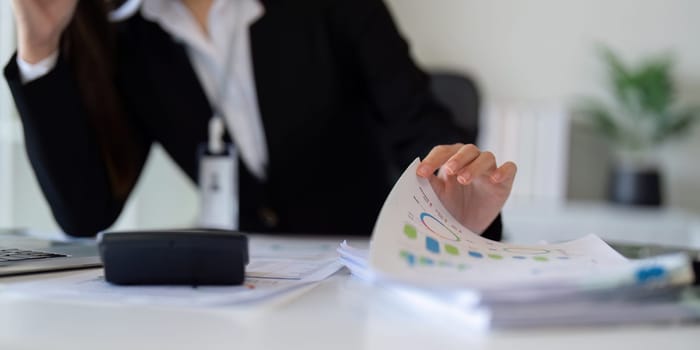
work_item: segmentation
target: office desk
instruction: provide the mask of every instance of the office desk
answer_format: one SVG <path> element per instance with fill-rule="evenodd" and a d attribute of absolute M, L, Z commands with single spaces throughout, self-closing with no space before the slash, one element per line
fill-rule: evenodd
<path fill-rule="evenodd" d="M 700 345 L 700 325 L 650 325 L 597 328 L 555 328 L 515 331 L 496 331 L 477 333 L 466 330 L 458 323 L 438 313 L 428 313 L 415 310 L 348 274 L 347 270 L 341 270 L 332 277 L 288 300 L 258 307 L 233 307 L 205 310 L 157 308 L 153 307 L 73 304 L 62 302 L 0 299 L 0 349 L 274 349 L 519 349 L 632 349 L 698 349 Z M 0 280 L 2 284 L 57 276 L 49 275 L 18 277 Z M 72 274 L 66 271 L 57 275 Z"/>

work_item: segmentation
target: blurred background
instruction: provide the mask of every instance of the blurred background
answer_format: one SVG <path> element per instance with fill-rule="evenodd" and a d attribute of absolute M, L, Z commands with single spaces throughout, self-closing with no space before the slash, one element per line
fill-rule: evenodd
<path fill-rule="evenodd" d="M 700 23 L 696 18 L 700 10 L 700 1 L 686 0 L 387 0 L 401 31 L 410 43 L 415 58 L 426 71 L 449 71 L 467 76 L 475 82 L 481 97 L 480 146 L 494 151 L 501 162 L 510 159 L 517 161 L 520 170 L 512 199 L 504 211 L 506 233 L 515 241 L 558 240 L 593 232 L 619 240 L 656 240 L 666 242 L 694 242 L 700 245 L 700 161 L 700 123 L 688 124 L 685 137 L 675 137 L 651 149 L 660 175 L 662 204 L 657 206 L 636 206 L 611 203 L 608 189 L 614 164 L 619 163 L 607 138 L 573 113 L 574 107 L 584 96 L 609 97 L 608 73 L 597 49 L 603 44 L 632 66 L 660 53 L 673 56 L 672 74 L 678 105 L 700 105 Z M 4 81 L 0 86 L 0 228 L 28 228 L 39 231 L 58 231 L 29 165 L 24 150 L 20 126 Z M 198 207 L 196 189 L 157 147 L 152 153 L 144 175 L 116 227 L 121 229 L 188 226 L 194 223 Z M 0 61 L 5 64 L 14 50 L 14 30 L 9 1 L 0 1 Z"/>

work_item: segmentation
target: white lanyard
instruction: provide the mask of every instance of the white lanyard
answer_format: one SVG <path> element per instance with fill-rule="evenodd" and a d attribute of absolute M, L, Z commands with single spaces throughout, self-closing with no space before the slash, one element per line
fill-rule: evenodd
<path fill-rule="evenodd" d="M 199 226 L 209 228 L 236 230 L 238 226 L 239 209 L 238 194 L 238 170 L 239 166 L 235 148 L 225 143 L 223 138 L 225 133 L 224 113 L 222 105 L 231 83 L 240 83 L 237 76 L 231 81 L 234 51 L 237 43 L 237 33 L 233 33 L 230 39 L 229 45 L 224 62 L 223 73 L 220 78 L 211 106 L 213 114 L 209 122 L 207 152 L 203 152 L 200 156 L 199 165 L 199 180 L 201 203 L 199 219 Z M 241 20 L 240 11 L 236 11 L 236 21 Z M 234 23 L 239 26 L 239 22 Z"/>
<path fill-rule="evenodd" d="M 233 58 L 234 47 L 236 43 L 235 34 L 231 40 L 224 63 L 223 73 L 220 77 L 218 87 L 215 92 L 214 99 L 210 102 L 213 114 L 209 120 L 208 137 L 208 151 L 212 154 L 220 154 L 225 151 L 223 138 L 225 129 L 224 114 L 222 106 L 224 98 L 229 87 L 231 81 L 230 77 Z"/>
<path fill-rule="evenodd" d="M 231 83 L 240 84 L 240 77 L 235 76 L 232 83 L 231 74 L 236 72 L 232 70 L 234 52 L 238 42 L 238 29 L 241 25 L 241 8 L 233 13 L 235 13 L 234 23 L 235 27 L 234 33 L 231 34 L 225 58 L 223 62 L 223 74 L 221 74 L 215 93 L 211 102 L 211 107 L 213 111 L 212 119 L 219 118 L 224 118 L 225 114 L 222 105 Z M 237 102 L 244 104 L 246 103 L 245 99 Z M 209 135 L 210 138 L 215 135 Z"/>

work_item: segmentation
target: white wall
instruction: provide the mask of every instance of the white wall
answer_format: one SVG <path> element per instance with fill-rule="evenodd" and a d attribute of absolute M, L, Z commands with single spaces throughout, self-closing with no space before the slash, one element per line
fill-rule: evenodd
<path fill-rule="evenodd" d="M 396 0 L 387 0 L 404 33 L 410 40 L 417 59 L 427 68 L 454 68 L 473 74 L 479 82 L 487 100 L 535 101 L 539 103 L 570 103 L 579 95 L 600 93 L 605 78 L 594 51 L 595 44 L 604 43 L 617 51 L 626 59 L 634 61 L 643 55 L 671 49 L 677 58 L 677 75 L 682 100 L 700 104 L 700 24 L 696 17 L 700 12 L 700 2 L 694 0 Z M 700 148 L 700 128 L 696 128 L 691 138 L 682 144 L 670 145 L 663 150 L 670 204 L 700 213 L 700 165 L 695 154 Z M 572 138 L 572 159 L 569 190 L 571 197 L 599 198 L 603 195 L 607 159 L 600 139 L 577 127 Z"/>
<path fill-rule="evenodd" d="M 599 92 L 603 81 L 601 68 L 594 54 L 593 45 L 599 42 L 608 44 L 630 59 L 664 49 L 672 49 L 677 56 L 681 92 L 684 100 L 700 102 L 700 22 L 696 18 L 700 11 L 700 1 L 685 0 L 387 0 L 403 31 L 411 42 L 416 58 L 427 68 L 455 68 L 474 74 L 488 100 L 531 101 L 556 104 L 569 102 L 577 95 Z M 197 207 L 196 193 L 193 187 L 161 152 L 157 151 L 152 159 L 132 201 L 131 208 L 122 220 L 122 227 L 141 226 L 149 227 L 186 225 L 193 222 Z M 697 178 L 700 168 L 693 150 L 700 150 L 700 128 L 688 142 L 669 146 L 664 150 L 671 204 L 700 212 L 700 182 Z M 579 130 L 572 137 L 573 143 L 569 193 L 574 197 L 598 198 L 602 196 L 605 176 L 605 148 L 596 137 Z M 11 224 L 42 229 L 55 229 L 54 223 L 38 189 L 21 147 L 14 147 L 14 204 Z M 0 206 L 0 228 L 9 224 L 3 219 Z M 4 176 L 0 168 L 0 180 L 9 178 Z M 9 2 L 0 0 L 0 8 Z"/>
<path fill-rule="evenodd" d="M 475 74 L 489 97 L 549 100 L 567 99 L 580 93 L 597 91 L 602 77 L 593 49 L 595 43 L 605 43 L 622 53 L 625 58 L 634 58 L 638 55 L 670 49 L 677 53 L 682 87 L 686 95 L 693 94 L 697 101 L 700 90 L 700 47 L 698 43 L 700 2 L 693 0 L 431 0 L 388 0 L 396 18 L 412 44 L 414 52 L 420 61 L 430 67 L 459 67 Z"/>

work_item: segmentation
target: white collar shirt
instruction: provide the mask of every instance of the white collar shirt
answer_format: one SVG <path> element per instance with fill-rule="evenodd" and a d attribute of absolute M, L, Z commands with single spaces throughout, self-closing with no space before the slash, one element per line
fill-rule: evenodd
<path fill-rule="evenodd" d="M 249 26 L 264 14 L 264 8 L 258 0 L 214 0 L 208 16 L 208 34 L 203 32 L 194 17 L 181 1 L 165 0 L 143 0 L 141 11 L 143 17 L 157 23 L 176 40 L 184 44 L 193 67 L 214 110 L 220 111 L 242 161 L 256 178 L 265 179 L 268 160 L 267 144 L 259 109 L 254 75 L 249 33 Z M 232 66 L 226 68 L 227 63 Z"/>

